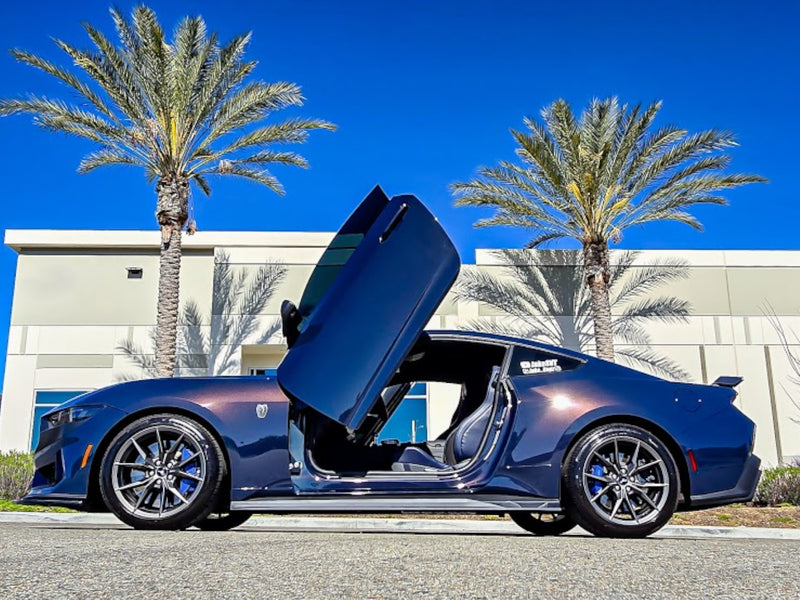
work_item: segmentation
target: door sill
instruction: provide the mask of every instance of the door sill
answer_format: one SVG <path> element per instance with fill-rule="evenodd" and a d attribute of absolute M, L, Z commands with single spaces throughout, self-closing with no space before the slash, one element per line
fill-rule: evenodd
<path fill-rule="evenodd" d="M 368 496 L 342 493 L 335 495 L 302 496 L 262 498 L 231 502 L 230 508 L 234 511 L 263 512 L 324 513 L 359 512 L 365 513 L 372 512 L 470 512 L 495 513 L 517 511 L 557 513 L 563 511 L 558 499 L 534 498 L 523 496 L 477 495 L 464 496 L 446 495 L 405 495 L 401 497 L 389 495 Z"/>

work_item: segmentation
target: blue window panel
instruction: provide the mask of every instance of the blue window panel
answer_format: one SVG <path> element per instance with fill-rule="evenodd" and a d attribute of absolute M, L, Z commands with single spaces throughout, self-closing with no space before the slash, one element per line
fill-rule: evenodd
<path fill-rule="evenodd" d="M 395 439 L 402 443 L 411 442 L 422 442 L 427 440 L 427 401 L 425 397 L 405 397 L 401 403 L 381 430 L 378 437 L 379 442 L 386 439 Z"/>
<path fill-rule="evenodd" d="M 32 429 L 31 444 L 31 451 L 35 450 L 38 444 L 40 433 L 40 425 L 41 419 L 47 412 L 69 400 L 85 393 L 85 391 L 37 391 L 35 395 L 35 402 Z"/>
<path fill-rule="evenodd" d="M 255 376 L 271 378 L 275 378 L 277 374 L 277 368 L 254 368 L 250 370 L 250 376 Z"/>
<path fill-rule="evenodd" d="M 36 405 L 44 404 L 57 406 L 87 392 L 85 391 L 36 391 Z"/>
<path fill-rule="evenodd" d="M 407 396 L 425 396 L 427 391 L 427 383 L 416 383 L 408 390 Z"/>

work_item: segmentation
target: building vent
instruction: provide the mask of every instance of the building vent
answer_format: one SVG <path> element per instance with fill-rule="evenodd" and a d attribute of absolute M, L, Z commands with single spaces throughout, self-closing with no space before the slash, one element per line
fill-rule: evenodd
<path fill-rule="evenodd" d="M 141 279 L 143 275 L 143 267 L 126 267 L 127 275 L 127 279 Z"/>

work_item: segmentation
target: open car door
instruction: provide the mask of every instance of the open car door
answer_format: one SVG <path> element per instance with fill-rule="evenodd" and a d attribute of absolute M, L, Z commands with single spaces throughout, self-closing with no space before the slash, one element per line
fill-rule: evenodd
<path fill-rule="evenodd" d="M 439 223 L 415 196 L 405 195 L 390 199 L 376 187 L 359 206 L 336 235 L 312 274 L 298 308 L 286 302 L 283 309 L 284 331 L 290 347 L 277 372 L 278 383 L 292 400 L 312 408 L 352 430 L 360 426 L 457 277 L 460 266 L 458 253 Z"/>

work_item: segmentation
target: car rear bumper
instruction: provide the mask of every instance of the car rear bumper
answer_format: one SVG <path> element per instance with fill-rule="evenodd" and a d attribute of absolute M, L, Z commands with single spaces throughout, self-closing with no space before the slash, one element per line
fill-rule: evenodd
<path fill-rule="evenodd" d="M 761 461 L 756 455 L 751 454 L 746 460 L 740 477 L 735 487 L 730 489 L 691 496 L 688 509 L 706 508 L 739 502 L 749 502 L 754 496 L 761 473 L 760 467 Z"/>

